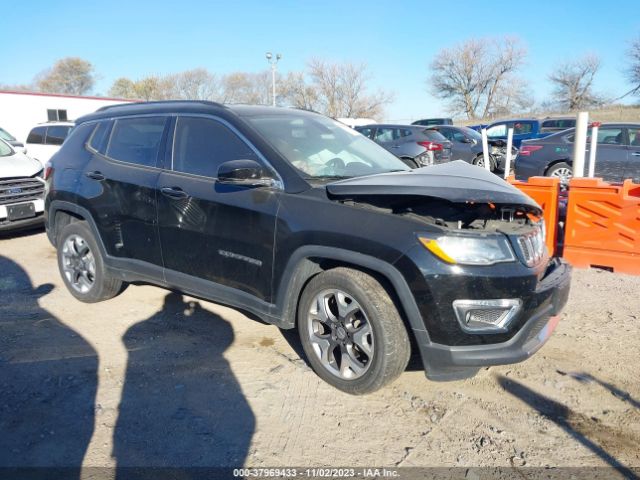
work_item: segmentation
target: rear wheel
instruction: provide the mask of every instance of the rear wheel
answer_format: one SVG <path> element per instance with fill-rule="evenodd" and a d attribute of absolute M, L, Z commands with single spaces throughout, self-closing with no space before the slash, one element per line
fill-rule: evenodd
<path fill-rule="evenodd" d="M 568 163 L 564 162 L 559 162 L 550 167 L 546 172 L 546 176 L 560 178 L 562 184 L 567 185 L 569 181 L 573 174 L 572 168 Z"/>
<path fill-rule="evenodd" d="M 64 226 L 58 237 L 57 253 L 59 269 L 64 282 L 71 294 L 76 298 L 86 303 L 94 303 L 112 298 L 122 291 L 123 282 L 109 274 L 106 270 L 102 256 L 92 233 L 86 222 L 75 222 Z"/>
<path fill-rule="evenodd" d="M 359 271 L 341 267 L 321 273 L 312 279 L 304 291 L 300 301 L 298 313 L 298 329 L 302 344 L 310 364 L 319 376 L 334 387 L 351 394 L 362 394 L 376 391 L 396 378 L 405 370 L 410 354 L 410 345 L 407 332 L 396 306 L 383 286 L 374 277 Z"/>

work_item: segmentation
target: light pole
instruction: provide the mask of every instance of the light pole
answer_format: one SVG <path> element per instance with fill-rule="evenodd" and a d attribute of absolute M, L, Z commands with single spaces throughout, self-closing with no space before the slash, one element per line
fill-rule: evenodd
<path fill-rule="evenodd" d="M 271 52 L 266 52 L 266 58 L 271 66 L 272 76 L 272 104 L 275 108 L 276 104 L 276 71 L 278 62 L 282 57 L 281 53 L 277 53 L 274 58 Z"/>

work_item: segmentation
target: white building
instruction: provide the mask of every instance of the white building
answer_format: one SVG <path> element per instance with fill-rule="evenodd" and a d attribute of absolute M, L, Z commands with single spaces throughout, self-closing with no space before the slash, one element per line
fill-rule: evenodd
<path fill-rule="evenodd" d="M 10 91 L 0 90 L 0 127 L 12 134 L 18 140 L 24 143 L 29 132 L 37 124 L 49 121 L 64 120 L 72 121 L 82 116 L 95 111 L 101 107 L 111 105 L 131 102 L 131 100 L 101 97 L 63 95 L 32 92 Z"/>

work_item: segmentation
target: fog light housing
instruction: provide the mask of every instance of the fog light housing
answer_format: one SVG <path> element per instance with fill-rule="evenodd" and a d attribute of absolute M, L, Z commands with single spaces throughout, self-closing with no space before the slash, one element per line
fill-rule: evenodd
<path fill-rule="evenodd" d="M 463 331 L 478 334 L 504 333 L 520 311 L 522 306 L 522 301 L 519 299 L 493 299 L 491 300 L 454 300 L 453 306 L 457 319 Z"/>

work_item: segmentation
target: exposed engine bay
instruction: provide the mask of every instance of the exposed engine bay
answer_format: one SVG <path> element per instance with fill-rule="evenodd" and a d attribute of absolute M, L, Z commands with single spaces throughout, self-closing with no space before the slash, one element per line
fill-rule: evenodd
<path fill-rule="evenodd" d="M 509 234 L 524 233 L 539 223 L 542 217 L 542 210 L 536 202 L 511 185 L 483 168 L 470 165 L 461 160 L 405 172 L 396 172 L 353 178 L 327 184 L 326 189 L 330 197 L 343 203 L 366 208 L 375 208 L 391 214 L 407 216 L 424 223 L 454 230 L 471 230 L 498 231 Z"/>
<path fill-rule="evenodd" d="M 406 216 L 429 225 L 433 225 L 452 230 L 470 230 L 499 232 L 509 234 L 523 233 L 538 225 L 541 219 L 540 211 L 529 206 L 519 205 L 496 205 L 492 203 L 480 203 L 472 202 L 456 203 L 441 199 L 416 196 L 365 196 L 341 201 L 342 203 L 359 207 L 376 209 L 391 214 Z"/>

